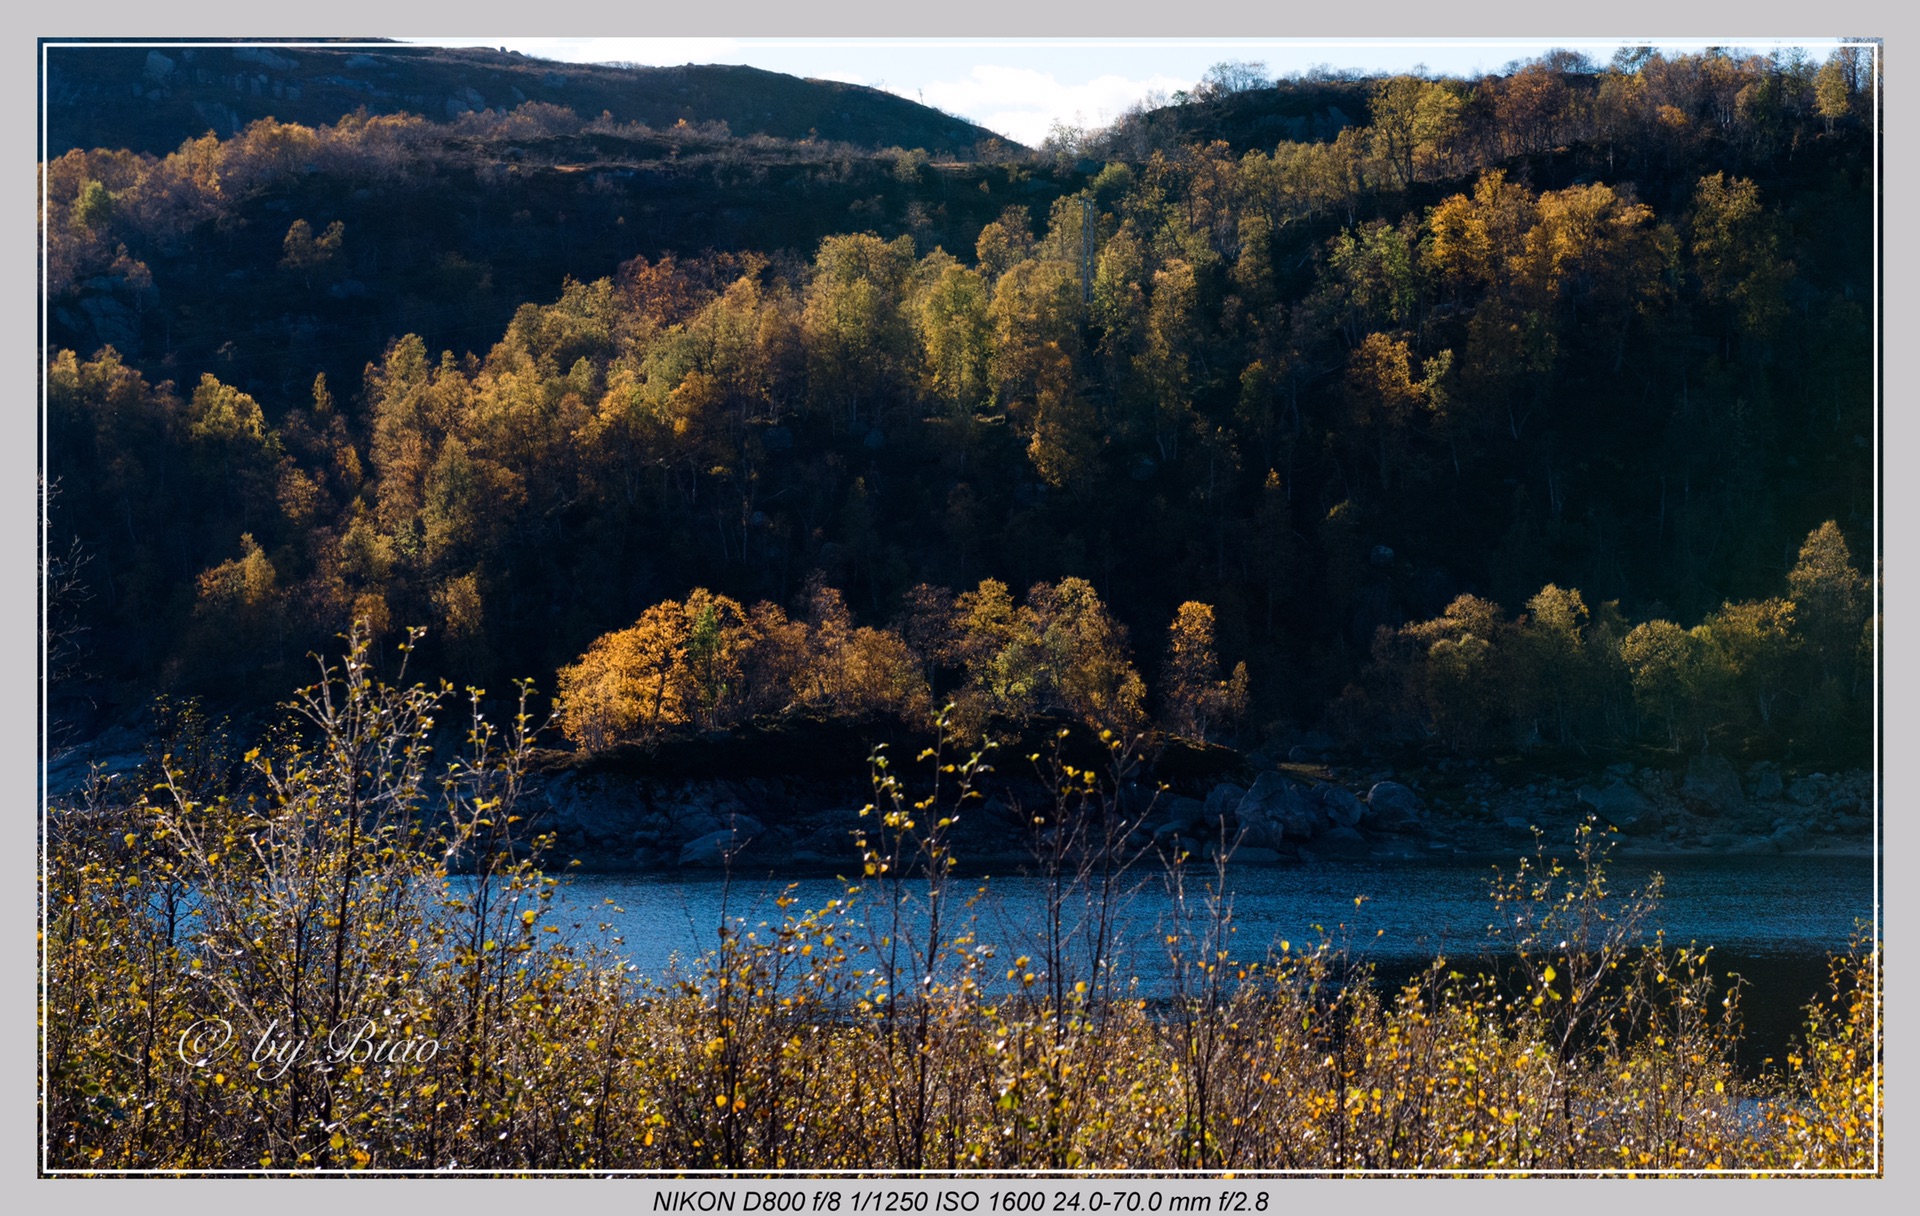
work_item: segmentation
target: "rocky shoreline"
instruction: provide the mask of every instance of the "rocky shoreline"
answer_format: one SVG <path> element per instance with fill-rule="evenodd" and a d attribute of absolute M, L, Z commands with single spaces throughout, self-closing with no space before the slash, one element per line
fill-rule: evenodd
<path fill-rule="evenodd" d="M 1128 843 L 1136 849 L 1212 860 L 1225 848 L 1233 865 L 1283 865 L 1335 861 L 1514 856 L 1532 849 L 1536 829 L 1549 844 L 1570 844 L 1577 827 L 1591 816 L 1613 841 L 1615 856 L 1871 852 L 1873 783 L 1868 772 L 1785 774 L 1776 764 L 1755 764 L 1744 776 L 1719 756 L 1702 756 L 1678 773 L 1619 764 L 1583 780 L 1544 777 L 1509 787 L 1486 766 L 1459 763 L 1403 774 L 1295 762 L 1258 771 L 1245 783 L 1226 781 L 1184 793 L 1128 784 L 1119 794 L 1126 818 L 1140 820 Z M 713 869 L 729 865 L 755 870 L 844 872 L 857 860 L 853 840 L 871 790 L 863 783 L 761 778 L 738 780 L 664 780 L 613 772 L 571 769 L 535 782 L 527 797 L 536 829 L 554 834 L 556 855 L 595 871 Z M 951 832 L 954 855 L 968 871 L 1018 870 L 1032 866 L 1031 809 L 1052 804 L 1043 786 L 1013 783 L 959 816 Z"/>
<path fill-rule="evenodd" d="M 1536 830 L 1551 847 L 1568 845 L 1590 815 L 1612 840 L 1613 856 L 1830 853 L 1872 853 L 1874 790 L 1871 772 L 1794 771 L 1766 761 L 1740 769 L 1718 754 L 1702 754 L 1667 769 L 1620 763 L 1575 777 L 1503 772 L 1517 763 L 1440 758 L 1403 770 L 1355 766 L 1296 747 L 1287 763 L 1229 753 L 1212 776 L 1190 771 L 1163 789 L 1131 782 L 1120 789 L 1119 808 L 1135 828 L 1127 843 L 1138 851 L 1211 860 L 1225 850 L 1232 865 L 1293 865 L 1332 861 L 1401 861 L 1469 857 L 1511 858 L 1533 849 Z M 555 838 L 547 865 L 601 872 L 679 871 L 734 867 L 760 871 L 843 873 L 857 865 L 855 834 L 873 790 L 861 766 L 808 766 L 755 748 L 755 764 L 665 765 L 645 759 L 546 753 L 520 804 L 529 828 Z M 1053 805 L 1040 781 L 996 779 L 991 794 L 957 817 L 950 842 L 959 865 L 969 872 L 1016 872 L 1034 864 L 1033 809 Z M 126 781 L 146 760 L 145 739 L 118 729 L 49 757 L 48 795 L 56 804 L 75 799 L 95 765 L 112 781 Z M 743 774 L 725 779 L 701 775 L 701 769 Z M 740 753 L 706 754 L 709 761 Z"/>

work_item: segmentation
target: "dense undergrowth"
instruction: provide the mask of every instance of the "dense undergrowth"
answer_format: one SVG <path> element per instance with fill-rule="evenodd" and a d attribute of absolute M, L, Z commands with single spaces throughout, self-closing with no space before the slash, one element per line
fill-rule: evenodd
<path fill-rule="evenodd" d="M 947 841 L 992 776 L 991 754 L 919 756 L 918 796 L 879 752 L 859 879 L 829 907 L 803 911 L 782 898 L 779 923 L 726 917 L 713 952 L 684 971 L 654 978 L 561 930 L 555 879 L 529 861 L 517 806 L 537 725 L 525 708 L 503 727 L 472 711 L 465 755 L 443 767 L 430 744 L 448 692 L 385 684 L 372 674 L 366 634 L 356 629 L 346 661 L 292 699 L 289 728 L 248 755 L 253 778 L 227 790 L 203 788 L 178 758 L 151 791 L 102 788 L 54 817 L 46 856 L 45 1167 L 51 1170 L 1018 1170 L 1878 1170 L 1878 955 L 1869 947 L 1833 960 L 1831 993 L 1807 1010 L 1804 1036 L 1779 1072 L 1738 1070 L 1739 992 L 1717 988 L 1704 951 L 1648 934 L 1659 891 L 1613 894 L 1588 836 L 1565 867 L 1542 849 L 1491 890 L 1507 960 L 1440 959 L 1397 991 L 1379 991 L 1333 937 L 1250 954 L 1238 941 L 1223 873 L 1161 858 L 1174 898 L 1151 946 L 1167 953 L 1169 986 L 1149 999 L 1128 983 L 1120 900 L 1156 867 L 1122 850 L 1131 827 L 1099 775 L 1054 759 L 1055 800 L 1031 810 L 1036 862 L 1055 881 L 1021 954 L 980 939 Z"/>

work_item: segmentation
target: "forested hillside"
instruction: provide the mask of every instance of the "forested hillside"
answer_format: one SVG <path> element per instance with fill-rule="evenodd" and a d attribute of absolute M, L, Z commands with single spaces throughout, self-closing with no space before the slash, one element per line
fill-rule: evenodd
<path fill-rule="evenodd" d="M 923 112 L 749 133 L 716 101 L 692 120 L 532 97 L 507 112 L 282 116 L 161 146 L 102 115 L 45 166 L 52 326 L 48 365 L 58 711 L 70 731 L 91 731 L 165 688 L 245 708 L 288 688 L 296 666 L 358 616 L 390 642 L 425 625 L 416 665 L 497 690 L 518 675 L 569 692 L 567 734 L 584 747 L 786 712 L 923 715 L 950 699 L 976 725 L 1056 711 L 1099 725 L 1257 744 L 1320 729 L 1354 744 L 1431 743 L 1466 751 L 1646 747 L 1859 762 L 1868 738 L 1872 652 L 1874 87 L 1863 56 L 1830 59 L 1626 56 L 1603 68 L 1563 54 L 1482 80 L 1218 81 L 1169 107 L 1026 151 L 937 140 Z"/>

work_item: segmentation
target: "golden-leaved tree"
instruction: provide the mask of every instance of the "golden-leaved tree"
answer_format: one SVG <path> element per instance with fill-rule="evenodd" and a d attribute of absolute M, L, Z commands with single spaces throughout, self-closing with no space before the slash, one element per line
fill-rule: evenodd
<path fill-rule="evenodd" d="M 1246 662 L 1237 663 L 1230 676 L 1223 680 L 1214 644 L 1215 612 L 1211 605 L 1190 601 L 1180 604 L 1169 630 L 1168 651 L 1161 676 L 1162 721 L 1171 733 L 1204 741 L 1212 730 L 1231 725 L 1245 715 L 1250 691 Z"/>

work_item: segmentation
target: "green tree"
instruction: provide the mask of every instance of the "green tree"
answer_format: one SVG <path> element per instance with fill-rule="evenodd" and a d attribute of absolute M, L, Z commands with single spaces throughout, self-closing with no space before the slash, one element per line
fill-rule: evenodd
<path fill-rule="evenodd" d="M 900 400 L 913 381 L 914 332 L 906 309 L 915 259 L 912 238 L 903 236 L 889 243 L 871 234 L 826 237 L 816 256 L 802 320 L 808 363 L 808 394 L 816 409 L 837 423 L 843 418 L 850 429 L 883 424 L 887 404 Z"/>
<path fill-rule="evenodd" d="M 989 314 L 990 295 L 985 280 L 976 272 L 957 265 L 948 265 L 920 299 L 919 326 L 925 359 L 925 376 L 928 393 L 956 417 L 968 417 L 991 402 L 989 373 L 992 329 Z"/>
<path fill-rule="evenodd" d="M 1763 339 L 1771 335 L 1786 316 L 1785 288 L 1796 272 L 1794 263 L 1779 256 L 1781 239 L 1776 221 L 1762 208 L 1756 183 L 1718 173 L 1700 178 L 1695 188 L 1691 248 L 1704 299 L 1729 306 L 1739 331 Z"/>
<path fill-rule="evenodd" d="M 1852 562 L 1850 550 L 1836 522 L 1828 520 L 1811 532 L 1800 549 L 1796 565 L 1788 576 L 1789 597 L 1793 601 L 1795 618 L 1803 625 L 1810 654 L 1818 664 L 1823 678 L 1833 679 L 1851 670 L 1854 648 L 1869 611 L 1867 583 Z"/>
<path fill-rule="evenodd" d="M 1705 696 L 1712 675 L 1704 635 L 1666 620 L 1652 620 L 1636 626 L 1621 642 L 1621 658 L 1629 672 L 1636 705 L 1640 712 L 1664 724 L 1669 745 L 1678 752 L 1683 735 L 1704 727 L 1702 716 L 1711 713 L 1710 697 Z"/>
<path fill-rule="evenodd" d="M 1850 48 L 1836 48 L 1816 74 L 1814 87 L 1816 111 L 1824 121 L 1827 134 L 1831 135 L 1837 122 L 1850 114 L 1853 90 L 1853 65 Z"/>
<path fill-rule="evenodd" d="M 1755 714 L 1763 727 L 1773 724 L 1782 697 L 1787 693 L 1792 678 L 1793 660 L 1803 643 L 1795 617 L 1796 607 L 1792 601 L 1775 598 L 1755 602 L 1726 603 L 1702 623 L 1708 640 L 1717 651 L 1740 703 L 1740 718 Z"/>
<path fill-rule="evenodd" d="M 1590 615 L 1580 591 L 1549 584 L 1528 601 L 1526 614 L 1517 630 L 1517 661 L 1530 710 L 1549 719 L 1555 740 L 1562 744 L 1575 743 L 1592 696 L 1594 682 L 1586 635 Z"/>

